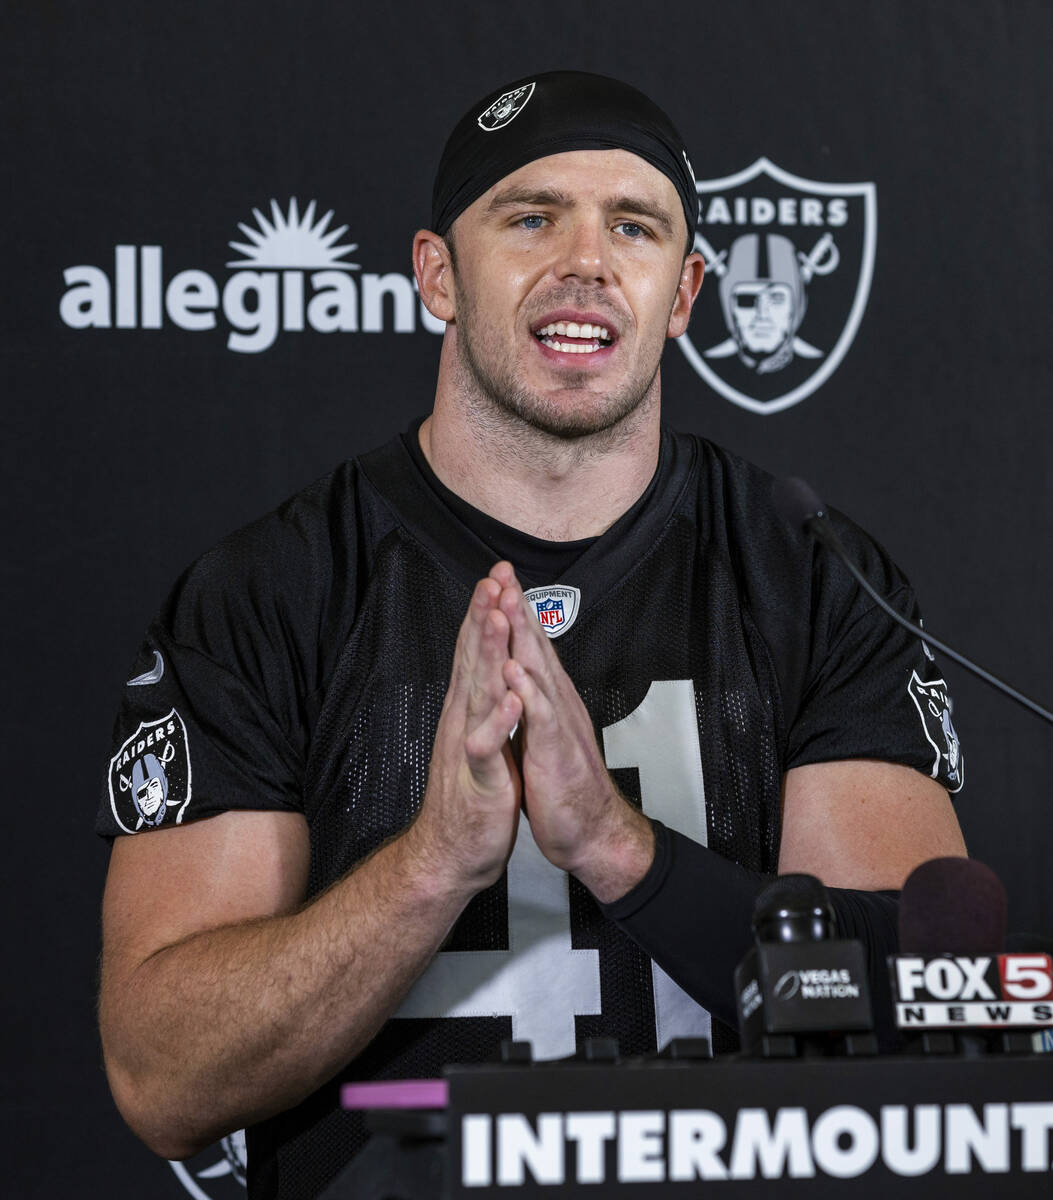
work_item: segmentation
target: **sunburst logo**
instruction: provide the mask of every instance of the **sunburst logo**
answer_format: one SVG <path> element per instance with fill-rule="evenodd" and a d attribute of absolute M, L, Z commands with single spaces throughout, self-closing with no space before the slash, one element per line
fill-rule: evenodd
<path fill-rule="evenodd" d="M 333 213 L 332 208 L 315 223 L 316 202 L 311 200 L 301 218 L 296 200 L 293 196 L 289 201 L 287 213 L 283 213 L 276 200 L 271 200 L 271 221 L 257 208 L 252 209 L 258 228 L 239 222 L 238 226 L 252 244 L 230 241 L 231 248 L 244 254 L 245 258 L 225 263 L 229 267 L 264 267 L 274 269 L 326 269 L 359 270 L 358 264 L 339 261 L 359 247 L 356 243 L 339 246 L 335 244 L 348 230 L 347 224 L 327 232 Z"/>

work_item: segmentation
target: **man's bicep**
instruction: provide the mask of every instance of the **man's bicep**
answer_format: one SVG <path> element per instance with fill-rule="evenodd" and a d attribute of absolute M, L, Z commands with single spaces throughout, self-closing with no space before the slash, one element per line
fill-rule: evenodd
<path fill-rule="evenodd" d="M 967 855 L 959 824 L 945 787 L 913 768 L 890 762 L 858 759 L 802 765 L 789 771 L 784 782 L 783 824 L 778 872 L 806 872 L 817 876 L 830 886 L 868 890 L 899 889 L 914 867 L 933 857 Z"/>
<path fill-rule="evenodd" d="M 297 907 L 305 898 L 309 855 L 308 829 L 300 813 L 237 810 L 198 821 L 115 839 L 103 902 L 103 985 L 115 985 L 154 953 L 203 930 L 286 913 Z"/>

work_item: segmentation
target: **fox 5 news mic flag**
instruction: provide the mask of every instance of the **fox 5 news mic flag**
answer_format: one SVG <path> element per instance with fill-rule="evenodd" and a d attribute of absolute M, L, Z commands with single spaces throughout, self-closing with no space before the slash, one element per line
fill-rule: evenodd
<path fill-rule="evenodd" d="M 889 959 L 897 1026 L 900 1030 L 1027 1029 L 1053 1028 L 1053 961 L 1048 954 L 1011 953 L 996 955 L 899 955 Z"/>

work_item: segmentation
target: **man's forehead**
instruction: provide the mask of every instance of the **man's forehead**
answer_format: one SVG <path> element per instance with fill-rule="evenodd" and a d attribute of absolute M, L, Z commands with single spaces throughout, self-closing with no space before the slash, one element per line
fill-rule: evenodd
<path fill-rule="evenodd" d="M 680 236 L 684 223 L 676 188 L 666 176 L 641 157 L 623 149 L 569 151 L 533 160 L 500 179 L 463 213 L 482 220 L 510 205 L 529 203 L 572 206 L 589 202 L 665 215 L 670 230 Z"/>
<path fill-rule="evenodd" d="M 598 191 L 622 181 L 646 189 L 656 197 L 662 197 L 673 207 L 679 204 L 676 189 L 666 175 L 644 159 L 630 151 L 618 148 L 606 150 L 571 150 L 535 159 L 500 178 L 481 198 L 485 203 L 495 195 L 522 185 L 559 188 L 561 183 L 595 184 Z"/>

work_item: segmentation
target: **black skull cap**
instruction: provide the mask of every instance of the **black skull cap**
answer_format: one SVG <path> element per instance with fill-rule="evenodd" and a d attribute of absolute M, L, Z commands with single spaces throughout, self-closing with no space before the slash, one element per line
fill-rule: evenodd
<path fill-rule="evenodd" d="M 574 71 L 556 71 L 523 78 L 488 94 L 471 106 L 452 131 L 439 162 L 433 189 L 431 229 L 444 237 L 456 218 L 499 180 L 535 159 L 574 150 L 622 149 L 638 155 L 669 178 L 678 191 L 687 225 L 687 250 L 692 248 L 699 207 L 695 177 L 682 139 L 666 113 L 640 91 L 620 81 L 600 75 Z"/>

